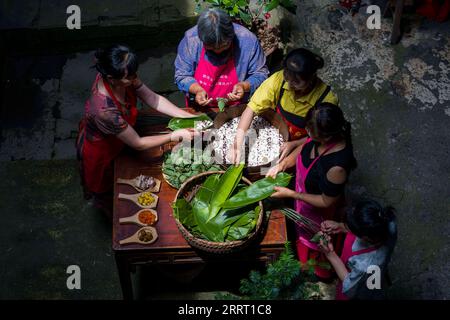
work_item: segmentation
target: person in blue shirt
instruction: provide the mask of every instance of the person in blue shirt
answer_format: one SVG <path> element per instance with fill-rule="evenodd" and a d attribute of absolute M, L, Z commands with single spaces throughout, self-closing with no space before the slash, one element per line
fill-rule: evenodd
<path fill-rule="evenodd" d="M 200 15 L 196 26 L 188 30 L 179 44 L 175 65 L 175 81 L 179 89 L 185 93 L 187 106 L 200 108 L 217 107 L 217 98 L 227 98 L 227 105 L 234 105 L 247 102 L 248 98 L 263 81 L 267 78 L 268 74 L 264 52 L 256 36 L 243 26 L 233 23 L 229 15 L 220 9 L 213 8 L 203 11 Z"/>

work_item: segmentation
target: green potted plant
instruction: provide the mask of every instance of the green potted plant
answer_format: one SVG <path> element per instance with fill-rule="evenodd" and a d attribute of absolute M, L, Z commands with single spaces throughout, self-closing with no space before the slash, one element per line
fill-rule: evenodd
<path fill-rule="evenodd" d="M 292 13 L 295 14 L 296 7 L 291 0 L 257 0 L 253 1 L 247 0 L 195 0 L 197 4 L 196 13 L 200 12 L 205 4 L 215 7 L 218 7 L 225 11 L 233 18 L 234 22 L 244 25 L 250 30 L 255 33 L 259 40 L 266 56 L 270 55 L 274 50 L 278 48 L 281 42 L 279 27 L 270 26 L 268 22 L 271 16 L 271 12 L 280 6 L 285 8 Z"/>
<path fill-rule="evenodd" d="M 285 245 L 285 250 L 276 261 L 269 265 L 265 272 L 256 271 L 252 271 L 247 279 L 242 279 L 239 287 L 240 295 L 218 293 L 215 298 L 223 300 L 298 300 L 321 299 L 321 294 L 319 285 L 313 281 L 313 264 L 309 263 L 303 266 L 295 257 L 292 251 L 291 245 L 288 241 Z"/>

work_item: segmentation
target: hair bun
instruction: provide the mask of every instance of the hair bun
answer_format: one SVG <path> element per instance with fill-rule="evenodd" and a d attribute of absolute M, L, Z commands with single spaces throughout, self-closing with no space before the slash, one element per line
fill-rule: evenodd
<path fill-rule="evenodd" d="M 100 48 L 96 50 L 95 54 L 94 54 L 96 59 L 98 60 L 102 60 L 105 54 L 105 50 L 101 48 Z"/>
<path fill-rule="evenodd" d="M 317 55 L 315 55 L 316 67 L 318 69 L 320 69 L 324 67 L 324 62 L 323 58 Z"/>
<path fill-rule="evenodd" d="M 379 212 L 379 217 L 384 221 L 389 222 L 395 219 L 395 209 L 392 207 L 388 206 L 388 207 L 381 208 L 381 209 Z"/>

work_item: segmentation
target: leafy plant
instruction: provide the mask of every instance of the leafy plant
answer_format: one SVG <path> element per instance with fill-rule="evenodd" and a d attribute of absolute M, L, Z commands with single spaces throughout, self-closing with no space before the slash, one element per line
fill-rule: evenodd
<path fill-rule="evenodd" d="M 248 279 L 242 279 L 239 291 L 243 295 L 241 297 L 229 294 L 220 294 L 216 295 L 216 299 L 223 299 L 227 300 L 231 299 L 258 300 L 268 300 L 285 299 L 289 300 L 296 299 L 310 299 L 319 296 L 319 288 L 317 284 L 310 282 L 312 273 L 310 268 L 305 272 L 301 271 L 302 265 L 295 257 L 293 253 L 289 241 L 285 245 L 285 251 L 280 256 L 278 260 L 268 266 L 264 274 L 258 271 L 251 271 Z"/>
<path fill-rule="evenodd" d="M 262 18 L 262 13 L 267 20 L 270 16 L 269 12 L 275 9 L 279 6 L 282 6 L 291 12 L 295 14 L 296 7 L 291 0 L 257 0 L 251 9 L 249 0 L 195 0 L 197 4 L 196 9 L 197 13 L 201 12 L 202 4 L 206 3 L 214 7 L 218 7 L 228 13 L 229 15 L 237 20 L 242 22 L 249 27 L 257 20 Z"/>

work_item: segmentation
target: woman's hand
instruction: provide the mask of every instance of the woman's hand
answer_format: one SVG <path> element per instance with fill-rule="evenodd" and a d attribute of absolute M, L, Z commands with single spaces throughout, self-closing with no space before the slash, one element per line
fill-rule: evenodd
<path fill-rule="evenodd" d="M 246 83 L 242 82 L 238 82 L 233 88 L 232 92 L 227 94 L 228 99 L 231 101 L 237 101 L 242 99 L 246 90 Z"/>
<path fill-rule="evenodd" d="M 295 191 L 288 188 L 284 187 L 275 186 L 274 189 L 275 192 L 271 195 L 271 197 L 276 198 L 295 198 L 297 194 Z"/>
<path fill-rule="evenodd" d="M 275 179 L 275 178 L 279 172 L 283 172 L 286 168 L 285 166 L 285 162 L 281 162 L 270 168 L 266 174 L 266 177 L 271 177 Z"/>
<path fill-rule="evenodd" d="M 137 77 L 133 80 L 132 81 L 132 86 L 135 88 L 133 89 L 137 89 L 140 88 L 143 84 L 143 83 L 139 77 Z"/>
<path fill-rule="evenodd" d="M 241 148 L 235 140 L 228 152 L 228 159 L 231 163 L 232 164 L 238 166 L 240 162 L 241 154 Z"/>
<path fill-rule="evenodd" d="M 284 142 L 280 148 L 280 150 L 281 154 L 279 159 L 278 162 L 279 163 L 289 155 L 293 150 L 299 146 L 299 145 L 298 141 L 287 141 L 289 142 Z"/>
<path fill-rule="evenodd" d="M 183 140 L 187 141 L 191 141 L 194 137 L 194 136 L 198 136 L 200 133 L 197 131 L 193 129 L 180 129 L 171 133 L 171 141 L 183 141 Z"/>
<path fill-rule="evenodd" d="M 197 104 L 201 106 L 205 106 L 212 102 L 213 99 L 208 97 L 208 95 L 206 91 L 202 88 L 201 88 L 196 92 L 195 96 L 195 100 Z"/>
<path fill-rule="evenodd" d="M 335 221 L 329 220 L 327 220 L 321 223 L 321 230 L 323 233 L 330 234 L 334 234 L 347 232 L 347 231 L 344 224 Z"/>
<path fill-rule="evenodd" d="M 327 234 L 322 233 L 323 237 L 324 236 L 326 240 L 325 242 L 323 239 L 320 239 L 318 246 L 321 252 L 325 254 L 327 256 L 334 254 L 334 249 L 333 245 L 331 241 L 331 237 Z"/>

